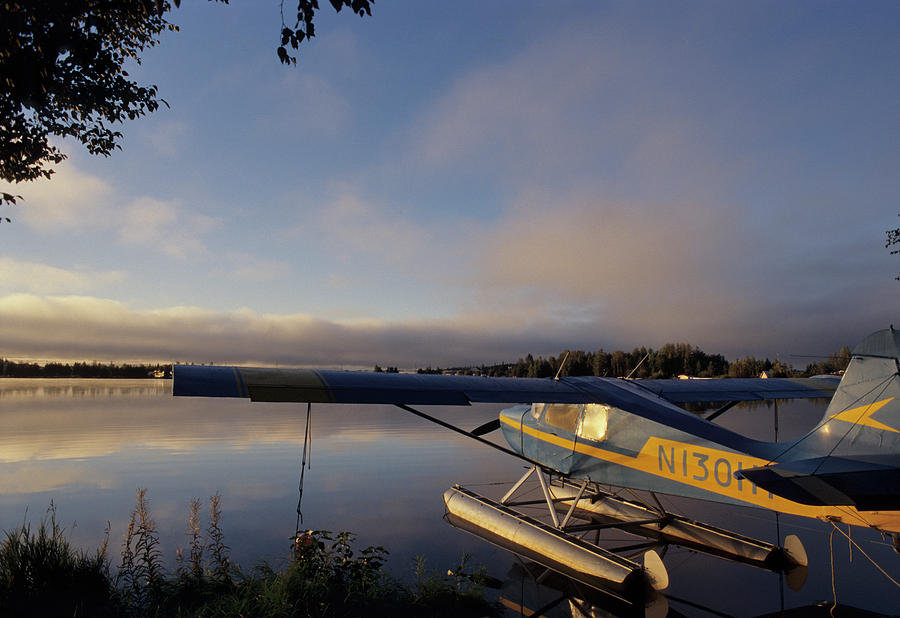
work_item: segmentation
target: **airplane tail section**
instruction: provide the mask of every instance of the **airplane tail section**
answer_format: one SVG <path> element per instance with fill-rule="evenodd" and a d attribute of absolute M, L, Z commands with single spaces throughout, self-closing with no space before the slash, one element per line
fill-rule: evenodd
<path fill-rule="evenodd" d="M 853 351 L 851 360 L 823 418 L 812 432 L 786 448 L 784 455 L 771 465 L 742 471 L 741 476 L 778 495 L 804 504 L 821 505 L 850 505 L 862 510 L 900 509 L 900 333 L 892 328 L 870 334 Z"/>
<path fill-rule="evenodd" d="M 900 332 L 892 328 L 874 332 L 853 349 L 851 360 L 824 416 L 813 434 L 822 449 L 826 447 L 836 456 L 867 453 L 900 453 Z"/>

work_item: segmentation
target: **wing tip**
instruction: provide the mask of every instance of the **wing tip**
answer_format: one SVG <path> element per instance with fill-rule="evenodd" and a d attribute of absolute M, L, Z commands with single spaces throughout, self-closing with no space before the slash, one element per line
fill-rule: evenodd
<path fill-rule="evenodd" d="M 185 365 L 176 365 L 173 369 L 173 396 L 221 397 L 233 397 L 238 398 L 247 396 L 242 390 L 236 369 L 232 367 Z"/>

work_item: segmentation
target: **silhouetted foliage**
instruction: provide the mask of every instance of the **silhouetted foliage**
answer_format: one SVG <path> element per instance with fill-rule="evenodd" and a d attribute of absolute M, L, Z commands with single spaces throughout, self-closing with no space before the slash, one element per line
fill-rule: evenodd
<path fill-rule="evenodd" d="M 121 365 L 113 364 L 77 362 L 73 363 L 49 362 L 42 365 L 34 362 L 15 362 L 0 358 L 0 377 L 32 377 L 55 378 L 151 378 L 155 377 L 172 378 L 172 364 L 161 365 L 125 364 Z"/>
<path fill-rule="evenodd" d="M 851 356 L 850 350 L 845 346 L 825 360 L 808 365 L 804 371 L 795 370 L 791 365 L 780 360 L 758 359 L 752 356 L 739 358 L 729 363 L 722 354 L 709 354 L 687 343 L 667 343 L 657 350 L 643 346 L 634 348 L 630 353 L 620 350 L 607 352 L 602 349 L 595 352 L 580 350 L 565 350 L 558 355 L 546 358 L 529 354 L 513 363 L 445 368 L 418 368 L 417 374 L 445 374 L 543 378 L 565 376 L 630 377 L 640 379 L 665 379 L 685 376 L 705 378 L 720 377 L 744 378 L 761 376 L 764 371 L 768 377 L 790 377 L 837 373 L 846 368 Z"/>
<path fill-rule="evenodd" d="M 298 0 L 296 19 L 291 27 L 286 24 L 282 4 L 282 16 L 281 43 L 276 51 L 280 61 L 284 64 L 291 64 L 296 65 L 296 58 L 288 50 L 288 46 L 296 51 L 302 41 L 315 36 L 314 20 L 315 11 L 319 9 L 317 0 Z M 371 6 L 375 0 L 328 0 L 337 13 L 345 7 L 361 17 L 371 14 Z"/>
<path fill-rule="evenodd" d="M 46 517 L 42 519 L 36 531 L 26 522 L 6 533 L 0 545 L 0 616 L 122 616 L 125 609 L 114 586 L 106 554 L 108 538 L 94 555 L 72 547 L 65 530 L 57 523 L 54 505 L 50 504 Z"/>
<path fill-rule="evenodd" d="M 889 248 L 893 246 L 900 246 L 900 227 L 886 231 L 886 242 L 885 247 Z M 890 250 L 891 255 L 900 254 L 900 248 Z M 900 280 L 900 274 L 894 279 Z"/>
<path fill-rule="evenodd" d="M 729 377 L 741 378 L 754 377 L 762 370 L 762 363 L 752 356 L 740 358 L 730 363 L 728 373 Z"/>
<path fill-rule="evenodd" d="M 119 1 L 82 0 L 67 2 L 0 2 L 0 119 L 0 178 L 14 184 L 50 176 L 54 171 L 50 168 L 67 157 L 49 141 L 51 136 L 76 138 L 91 154 L 110 155 L 123 135 L 112 128 L 113 124 L 136 118 L 158 108 L 157 88 L 152 85 L 143 86 L 131 80 L 123 65 L 130 59 L 138 63 L 145 48 L 155 46 L 162 31 L 177 29 L 163 17 L 172 7 L 165 0 Z M 17 196 L 3 191 L 2 202 L 15 203 Z"/>
<path fill-rule="evenodd" d="M 54 166 L 67 156 L 50 142 L 50 136 L 71 137 L 82 143 L 91 154 L 107 156 L 120 146 L 122 135 L 113 125 L 140 117 L 167 103 L 159 97 L 156 85 L 141 85 L 131 79 L 125 67 L 128 60 L 140 64 L 143 51 L 158 44 L 162 32 L 179 30 L 165 18 L 173 7 L 168 0 L 72 0 L 44 2 L 0 2 L 0 179 L 13 184 L 52 176 Z M 296 18 L 292 26 L 286 25 L 283 2 L 281 6 L 281 42 L 276 51 L 282 64 L 297 64 L 287 47 L 297 50 L 300 42 L 314 36 L 314 16 L 319 7 L 317 0 L 298 0 Z M 328 0 L 337 12 L 346 7 L 358 16 L 371 15 L 372 0 Z M 13 205 L 21 196 L 1 191 L 0 204 Z M 229 0 L 215 0 L 227 4 Z"/>
<path fill-rule="evenodd" d="M 845 370 L 852 356 L 852 352 L 850 348 L 846 346 L 842 346 L 839 352 L 831 354 L 826 360 L 808 364 L 805 371 L 805 375 L 836 374 Z"/>
<path fill-rule="evenodd" d="M 514 363 L 480 366 L 481 374 L 491 376 L 534 377 L 575 376 L 625 377 L 637 368 L 632 377 L 637 378 L 669 378 L 684 374 L 699 377 L 712 377 L 724 375 L 728 370 L 728 363 L 722 355 L 710 355 L 686 343 L 665 345 L 656 351 L 645 347 L 634 348 L 631 353 L 619 350 L 610 353 L 601 349 L 595 352 L 580 350 L 567 350 L 546 359 L 541 356 L 535 357 L 530 354 Z M 463 373 L 466 368 L 453 368 L 450 372 Z"/>

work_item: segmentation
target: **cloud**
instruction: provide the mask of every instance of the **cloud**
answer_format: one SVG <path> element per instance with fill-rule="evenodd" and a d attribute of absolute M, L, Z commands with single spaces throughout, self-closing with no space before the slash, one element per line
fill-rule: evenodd
<path fill-rule="evenodd" d="M 50 180 L 40 180 L 28 185 L 26 200 L 21 211 L 22 221 L 29 227 L 42 233 L 55 235 L 68 234 L 113 233 L 119 243 L 128 247 L 144 247 L 173 258 L 182 259 L 205 252 L 204 236 L 221 225 L 221 220 L 199 213 L 186 211 L 179 200 L 163 200 L 149 196 L 127 197 L 107 181 L 81 170 L 69 161 L 58 167 Z"/>
<path fill-rule="evenodd" d="M 767 54 L 738 71 L 725 69 L 717 38 L 701 47 L 686 43 L 677 28 L 662 30 L 648 21 L 621 29 L 613 18 L 538 38 L 530 48 L 460 75 L 410 127 L 404 147 L 409 151 L 404 174 L 420 174 L 432 182 L 453 175 L 467 180 L 484 178 L 490 190 L 498 186 L 480 228 L 452 239 L 471 255 L 460 275 L 461 288 L 451 287 L 448 295 L 456 303 L 468 293 L 465 312 L 518 326 L 527 340 L 526 325 L 561 341 L 596 341 L 602 345 L 654 345 L 682 339 L 725 354 L 827 353 L 893 321 L 898 291 L 880 239 L 887 224 L 872 235 L 872 215 L 890 181 L 857 182 L 854 168 L 845 167 L 831 177 L 810 176 L 810 160 L 832 155 L 805 148 L 803 139 L 784 140 L 784 134 L 810 114 L 804 98 L 785 96 L 776 82 L 801 92 L 795 67 L 785 66 L 783 50 Z M 683 17 L 684 25 L 701 32 L 719 27 L 721 21 Z M 829 136 L 835 129 L 826 118 L 816 131 Z"/>
<path fill-rule="evenodd" d="M 830 84 L 826 68 L 841 48 L 822 56 L 819 37 L 798 40 L 770 30 L 763 11 L 750 31 L 744 14 L 729 17 L 682 14 L 661 21 L 630 13 L 558 22 L 522 51 L 500 46 L 450 83 L 423 82 L 420 92 L 384 110 L 400 110 L 343 141 L 359 98 L 333 81 L 302 72 L 279 73 L 263 92 L 228 99 L 243 102 L 227 123 L 230 153 L 255 152 L 247 137 L 266 143 L 253 159 L 233 168 L 248 178 L 271 177 L 274 159 L 296 170 L 294 191 L 261 187 L 253 202 L 267 205 L 234 218 L 245 227 L 230 243 L 203 290 L 174 276 L 153 295 L 206 294 L 209 301 L 181 295 L 182 303 L 257 303 L 281 314 L 177 308 L 143 312 L 96 298 L 31 300 L 33 313 L 11 311 L 7 324 L 28 324 L 40 348 L 79 356 L 95 349 L 101 357 L 191 358 L 196 360 L 411 365 L 511 359 L 526 352 L 555 353 L 564 347 L 655 345 L 685 339 L 710 351 L 767 354 L 782 351 L 827 352 L 893 320 L 897 297 L 894 265 L 879 262 L 885 228 L 896 225 L 894 215 L 869 238 L 864 224 L 892 193 L 889 139 L 873 140 L 874 149 L 847 146 L 830 135 L 860 132 L 847 116 L 862 108 L 836 91 L 809 90 L 809 85 Z M 194 206 L 160 196 L 128 195 L 71 167 L 56 197 L 91 195 L 97 200 L 68 203 L 57 215 L 48 201 L 46 230 L 100 231 L 125 247 L 146 249 L 177 259 L 201 255 L 219 222 L 196 213 Z M 267 217 L 289 226 L 300 211 L 303 227 L 293 238 L 268 233 L 266 255 L 227 254 L 259 238 Z M 297 126 L 311 159 L 295 150 L 286 158 L 262 127 L 287 133 Z M 70 283 L 44 288 L 20 288 L 33 294 L 101 292 Z M 823 65 L 815 70 L 782 69 L 799 51 Z M 217 289 L 216 277 L 227 266 L 243 285 Z M 761 34 L 775 35 L 763 55 L 744 53 Z M 336 318 L 352 312 L 391 318 L 352 322 Z M 189 170 L 205 184 L 200 159 Z M 874 81 L 881 65 L 858 72 Z M 30 345 L 23 335 L 8 333 L 24 350 Z M 820 111 L 843 106 L 848 109 L 838 116 Z M 307 314 L 287 314 L 288 306 L 303 307 Z M 884 115 L 866 117 L 882 129 Z M 338 177 L 347 182 L 325 195 Z M 240 68 L 248 76 L 262 64 Z"/>
<path fill-rule="evenodd" d="M 123 209 L 118 226 L 118 241 L 126 246 L 141 246 L 158 250 L 170 257 L 180 259 L 205 252 L 205 246 L 200 238 L 219 224 L 218 220 L 201 214 L 187 213 L 182 210 L 178 200 L 165 201 L 147 197 L 142 197 L 132 201 Z"/>
<path fill-rule="evenodd" d="M 4 354 L 15 357 L 60 358 L 64 359 L 185 360 L 201 362 L 371 366 L 377 362 L 405 366 L 421 366 L 504 357 L 521 332 L 495 323 L 460 320 L 391 323 L 377 320 L 330 321 L 303 314 L 285 315 L 259 314 L 248 309 L 225 312 L 216 312 L 193 307 L 174 307 L 157 310 L 135 310 L 118 301 L 86 296 L 50 297 L 17 294 L 0 297 L 0 337 L 4 342 Z"/>
<path fill-rule="evenodd" d="M 335 198 L 330 201 L 316 214 L 313 222 L 321 237 L 327 238 L 327 244 L 341 261 L 357 258 L 375 260 L 382 264 L 393 267 L 405 265 L 426 255 L 431 244 L 431 230 L 403 216 L 395 209 L 386 208 L 364 198 L 353 188 L 344 185 L 338 190 Z"/>
<path fill-rule="evenodd" d="M 0 257 L 0 292 L 19 292 L 23 291 L 38 294 L 63 294 L 82 293 L 114 285 L 124 280 L 126 276 L 121 270 L 97 271 L 65 269 L 39 263 L 20 261 L 10 258 Z"/>
<path fill-rule="evenodd" d="M 528 353 L 550 355 L 567 348 L 596 349 L 631 348 L 638 345 L 657 347 L 668 341 L 688 341 L 712 353 L 770 355 L 778 353 L 832 353 L 842 344 L 852 344 L 882 325 L 891 307 L 849 311 L 841 301 L 815 307 L 799 306 L 788 307 L 805 320 L 775 321 L 754 312 L 717 314 L 701 309 L 706 295 L 689 308 L 699 315 L 684 315 L 676 328 L 665 314 L 672 310 L 665 296 L 646 306 L 625 304 L 615 307 L 624 312 L 606 315 L 551 313 L 529 315 L 491 309 L 446 319 L 393 322 L 378 320 L 333 321 L 302 314 L 260 314 L 248 309 L 220 312 L 193 307 L 175 307 L 153 310 L 136 310 L 116 301 L 86 296 L 48 297 L 19 294 L 0 297 L 0 338 L 4 343 L 4 354 L 10 357 L 214 362 L 219 363 L 370 367 L 375 363 L 409 368 L 512 361 Z"/>
<path fill-rule="evenodd" d="M 486 64 L 461 76 L 411 124 L 405 147 L 419 168 L 435 170 L 467 168 L 470 161 L 477 161 L 482 173 L 500 174 L 505 180 L 550 182 L 589 170 L 616 171 L 645 133 L 653 133 L 657 124 L 669 125 L 685 116 L 674 106 L 659 105 L 672 102 L 678 94 L 653 92 L 651 76 L 661 72 L 653 51 L 658 42 L 638 52 L 639 46 L 628 44 L 613 27 L 591 27 L 569 23 L 555 32 L 537 39 L 533 45 L 517 54 Z"/>
<path fill-rule="evenodd" d="M 101 178 L 81 171 L 69 162 L 58 166 L 50 179 L 42 179 L 22 185 L 6 185 L 12 192 L 25 194 L 25 199 L 21 211 L 21 220 L 31 228 L 44 232 L 64 232 L 106 229 L 110 226 L 109 213 L 111 206 L 110 202 L 115 194 L 113 187 L 106 181 Z"/>
<path fill-rule="evenodd" d="M 646 345 L 655 347 L 669 341 L 686 341 L 710 351 L 729 355 L 826 354 L 896 320 L 890 299 L 897 299 L 900 288 L 877 266 L 888 257 L 878 242 L 856 238 L 841 247 L 815 246 L 802 231 L 797 239 L 785 238 L 787 223 L 762 221 L 753 226 L 724 201 L 698 190 L 696 199 L 610 199 L 603 185 L 589 184 L 568 191 L 526 190 L 493 222 L 485 224 L 462 242 L 472 255 L 459 285 L 468 292 L 466 315 L 484 320 L 485 331 L 491 322 L 519 330 L 523 342 L 538 350 L 541 341 L 557 342 L 549 349 L 558 351 L 570 344 L 581 348 Z"/>
<path fill-rule="evenodd" d="M 577 313 L 591 312 L 591 322 L 618 323 L 623 315 L 629 315 L 634 322 L 653 323 L 657 330 L 681 328 L 686 319 L 708 320 L 708 316 L 734 315 L 734 308 L 744 293 L 742 286 L 755 286 L 752 266 L 736 260 L 736 245 L 744 244 L 726 212 L 700 203 L 676 204 L 616 201 L 604 197 L 597 189 L 567 195 L 532 192 L 522 196 L 496 223 L 483 230 L 474 250 L 479 268 L 472 271 L 471 283 L 479 303 L 489 306 L 505 305 L 510 313 L 533 317 L 565 311 L 578 322 Z"/>
<path fill-rule="evenodd" d="M 482 248 L 482 270 L 477 274 L 487 288 L 505 290 L 533 287 L 541 294 L 551 295 L 575 302 L 583 302 L 598 298 L 629 296 L 644 301 L 677 280 L 694 279 L 715 273 L 721 266 L 702 263 L 707 253 L 720 253 L 722 242 L 707 243 L 705 247 L 691 241 L 694 237 L 725 236 L 716 232 L 726 229 L 727 217 L 717 216 L 714 210 L 691 205 L 659 207 L 653 205 L 618 202 L 588 196 L 567 202 L 559 197 L 544 196 L 533 201 L 528 199 L 518 204 L 494 226 Z M 555 208 L 546 208 L 552 199 Z"/>

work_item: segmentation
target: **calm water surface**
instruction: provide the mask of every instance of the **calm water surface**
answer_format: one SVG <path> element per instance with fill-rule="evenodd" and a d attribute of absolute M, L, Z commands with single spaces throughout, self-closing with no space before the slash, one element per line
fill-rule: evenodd
<path fill-rule="evenodd" d="M 75 543 L 91 550 L 99 545 L 109 524 L 112 547 L 120 545 L 137 487 L 147 487 L 168 563 L 173 564 L 176 548 L 184 546 L 189 502 L 194 497 L 222 496 L 224 531 L 234 559 L 246 568 L 263 559 L 276 564 L 285 559 L 295 524 L 305 404 L 253 404 L 240 400 L 172 398 L 170 381 L 1 379 L 0 384 L 0 528 L 8 531 L 26 518 L 36 522 L 52 502 Z M 350 530 L 358 536 L 359 546 L 384 545 L 391 551 L 390 569 L 397 577 L 411 579 L 416 556 L 426 556 L 428 566 L 438 572 L 455 566 L 465 552 L 502 581 L 516 561 L 514 557 L 444 523 L 441 492 L 457 482 L 494 497 L 504 492 L 497 483 L 512 481 L 522 473 L 522 466 L 509 457 L 388 406 L 314 406 L 312 412 L 311 468 L 306 473 L 303 501 L 304 528 Z M 781 534 L 799 534 L 810 557 L 808 580 L 799 593 L 785 588 L 779 575 L 674 548 L 664 558 L 671 578 L 668 607 L 689 616 L 727 615 L 750 616 L 833 599 L 829 546 L 830 526 L 809 519 L 781 516 Z M 834 588 L 839 602 L 886 614 L 900 614 L 900 590 L 855 549 L 850 555 L 846 539 L 834 534 Z M 777 534 L 773 513 L 668 498 L 667 508 L 771 542 Z M 790 439 L 810 428 L 825 412 L 822 402 L 796 402 L 779 407 L 779 439 Z M 773 438 L 773 408 L 758 406 L 732 410 L 721 418 L 723 424 L 761 439 Z M 895 579 L 900 579 L 900 559 L 877 533 L 853 528 L 853 539 Z M 468 408 L 428 408 L 430 412 L 470 429 L 496 416 L 497 406 L 481 405 Z"/>

